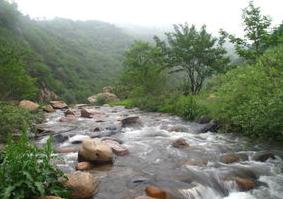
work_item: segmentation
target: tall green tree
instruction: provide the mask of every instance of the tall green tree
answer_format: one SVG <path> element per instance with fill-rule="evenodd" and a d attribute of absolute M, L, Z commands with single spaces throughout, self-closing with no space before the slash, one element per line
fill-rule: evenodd
<path fill-rule="evenodd" d="M 235 46 L 236 52 L 242 57 L 249 61 L 253 62 L 261 55 L 262 55 L 269 45 L 270 41 L 270 32 L 269 30 L 271 25 L 271 21 L 270 17 L 263 15 L 260 9 L 260 7 L 256 7 L 252 1 L 250 1 L 248 6 L 243 10 L 242 17 L 244 28 L 244 38 L 237 37 L 222 30 L 220 32 L 223 36 L 229 39 Z"/>
<path fill-rule="evenodd" d="M 190 94 L 195 95 L 200 91 L 203 86 L 205 80 L 212 75 L 218 72 L 223 71 L 229 60 L 225 56 L 226 52 L 222 45 L 222 41 L 215 38 L 210 34 L 206 30 L 206 26 L 202 26 L 198 31 L 194 25 L 190 26 L 187 24 L 182 25 L 174 25 L 174 32 L 166 33 L 167 41 L 161 41 L 157 36 L 155 39 L 157 46 L 161 48 L 163 53 L 164 59 L 167 63 L 167 67 L 171 68 L 171 72 L 176 72 L 183 71 L 185 74 L 185 85 L 184 94 Z"/>

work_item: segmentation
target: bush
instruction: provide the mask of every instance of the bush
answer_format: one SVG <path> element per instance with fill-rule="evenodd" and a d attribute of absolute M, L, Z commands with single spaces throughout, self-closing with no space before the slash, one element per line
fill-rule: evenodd
<path fill-rule="evenodd" d="M 32 113 L 19 107 L 8 104 L 9 103 L 0 102 L 0 116 L 1 114 L 0 121 L 0 141 L 5 141 L 7 137 L 8 134 L 16 134 L 20 132 L 28 130 L 28 129 L 31 130 L 32 124 L 37 120 L 41 119 L 41 117 L 40 113 Z"/>
<path fill-rule="evenodd" d="M 54 158 L 52 154 L 51 138 L 47 143 L 42 149 L 38 148 L 28 140 L 27 134 L 23 133 L 21 137 L 18 142 L 14 142 L 10 140 L 8 144 L 5 146 L 3 154 L 2 161 L 0 165 L 0 198 L 5 199 L 24 199 L 37 198 L 41 196 L 50 195 L 58 196 L 63 197 L 67 197 L 69 193 L 69 190 L 65 189 L 59 179 L 63 177 L 63 173 L 55 167 L 50 163 Z"/>
<path fill-rule="evenodd" d="M 96 98 L 95 105 L 100 106 L 101 106 L 107 103 L 107 100 L 105 96 L 97 96 Z"/>
<path fill-rule="evenodd" d="M 253 65 L 244 65 L 230 71 L 226 74 L 219 77 L 215 80 L 215 86 L 212 93 L 211 92 L 207 103 L 211 116 L 219 120 L 225 128 L 224 130 L 229 131 L 240 132 L 251 137 L 272 138 L 278 139 L 278 138 L 283 137 L 283 87 L 283 64 L 282 47 L 278 47 L 267 52 Z"/>

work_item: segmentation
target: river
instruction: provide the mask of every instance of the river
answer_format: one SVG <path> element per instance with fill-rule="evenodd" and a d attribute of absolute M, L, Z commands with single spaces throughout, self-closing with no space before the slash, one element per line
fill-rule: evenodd
<path fill-rule="evenodd" d="M 261 144 L 252 144 L 246 139 L 230 134 L 217 134 L 212 132 L 198 133 L 204 125 L 184 121 L 178 117 L 166 114 L 141 112 L 137 109 L 127 109 L 123 107 L 111 107 L 107 106 L 99 107 L 88 106 L 87 108 L 95 112 L 94 118 L 82 118 L 78 107 L 72 108 L 76 115 L 76 120 L 65 122 L 59 122 L 60 118 L 64 116 L 64 112 L 60 110 L 46 114 L 46 121 L 40 125 L 45 133 L 52 132 L 55 139 L 55 147 L 79 146 L 78 142 L 86 136 L 95 137 L 111 136 L 121 141 L 129 151 L 129 155 L 123 156 L 116 156 L 113 165 L 97 166 L 91 172 L 100 179 L 99 191 L 93 199 L 132 199 L 136 196 L 144 195 L 144 188 L 149 185 L 154 185 L 166 189 L 170 194 L 170 199 L 283 199 L 283 179 L 282 146 L 272 146 Z M 56 162 L 57 166 L 65 172 L 73 172 L 77 161 L 77 152 L 56 154 L 62 159 Z M 242 191 L 234 179 L 238 178 L 251 179 L 256 183 L 256 187 L 247 191 Z M 141 122 L 137 125 L 127 126 L 122 128 L 120 124 L 121 119 L 129 116 L 138 116 Z M 257 154 L 266 151 L 272 152 L 275 156 L 263 162 L 253 160 Z M 226 153 L 239 155 L 240 160 L 226 165 L 221 160 Z M 171 145 L 177 138 L 184 138 L 190 146 L 183 148 L 176 148 Z M 48 135 L 38 137 L 38 144 L 46 142 Z"/>

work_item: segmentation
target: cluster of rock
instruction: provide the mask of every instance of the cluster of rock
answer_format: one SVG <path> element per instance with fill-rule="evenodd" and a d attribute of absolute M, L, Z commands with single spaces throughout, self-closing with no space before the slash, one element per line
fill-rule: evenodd
<path fill-rule="evenodd" d="M 99 93 L 95 95 L 88 97 L 88 101 L 91 103 L 95 104 L 97 103 L 99 99 L 101 99 L 106 103 L 118 101 L 119 99 L 113 92 L 113 88 L 109 86 L 103 88 L 102 93 Z"/>

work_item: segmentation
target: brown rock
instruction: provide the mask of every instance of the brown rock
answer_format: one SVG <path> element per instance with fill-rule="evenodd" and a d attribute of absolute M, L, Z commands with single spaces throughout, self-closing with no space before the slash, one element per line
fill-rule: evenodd
<path fill-rule="evenodd" d="M 240 160 L 240 156 L 238 154 L 230 153 L 228 154 L 224 154 L 220 159 L 220 161 L 226 164 L 230 164 L 235 162 L 239 162 Z"/>
<path fill-rule="evenodd" d="M 121 119 L 122 127 L 124 127 L 136 124 L 141 124 L 140 120 L 138 116 L 131 116 Z"/>
<path fill-rule="evenodd" d="M 148 186 L 145 188 L 145 192 L 148 196 L 158 199 L 169 199 L 169 197 L 167 193 L 163 190 L 155 186 Z"/>
<path fill-rule="evenodd" d="M 102 142 L 108 145 L 112 150 L 114 154 L 120 156 L 124 156 L 129 154 L 129 152 L 127 148 L 123 146 L 119 143 L 113 140 L 107 139 L 108 140 L 103 140 Z"/>
<path fill-rule="evenodd" d="M 176 140 L 172 143 L 172 145 L 173 147 L 178 148 L 184 148 L 189 147 L 189 145 L 184 138 L 180 138 Z"/>
<path fill-rule="evenodd" d="M 88 118 L 93 118 L 93 113 L 84 108 L 82 108 L 81 111 L 81 117 Z"/>
<path fill-rule="evenodd" d="M 59 120 L 59 122 L 71 122 L 75 120 L 77 118 L 73 115 L 68 115 L 64 117 L 61 117 Z"/>
<path fill-rule="evenodd" d="M 42 105 L 42 110 L 46 112 L 50 113 L 55 111 L 51 105 L 44 105 L 43 107 Z"/>
<path fill-rule="evenodd" d="M 275 159 L 275 158 L 274 154 L 270 151 L 260 151 L 262 152 L 258 152 L 253 156 L 253 160 L 258 161 L 265 162 L 267 159 L 272 158 L 270 159 Z"/>
<path fill-rule="evenodd" d="M 75 112 L 70 110 L 71 109 L 69 109 L 65 111 L 64 114 L 66 116 L 71 115 L 75 116 Z"/>
<path fill-rule="evenodd" d="M 19 107 L 20 107 L 27 110 L 32 111 L 34 111 L 38 109 L 39 108 L 39 104 L 36 103 L 28 100 L 22 100 L 21 102 L 20 100 Z"/>
<path fill-rule="evenodd" d="M 68 105 L 63 101 L 50 101 L 51 106 L 55 109 L 63 109 L 68 107 Z"/>
<path fill-rule="evenodd" d="M 98 187 L 98 181 L 94 176 L 89 173 L 77 171 L 72 173 L 66 174 L 66 176 L 68 180 L 64 183 L 66 187 L 71 189 L 71 198 L 76 199 L 81 199 L 90 198 L 96 194 Z"/>
<path fill-rule="evenodd" d="M 256 184 L 254 180 L 242 178 L 236 177 L 235 180 L 237 184 L 241 191 L 247 191 L 252 189 L 256 187 Z"/>
<path fill-rule="evenodd" d="M 108 145 L 104 143 L 99 139 L 85 139 L 84 141 L 83 139 L 78 155 L 78 161 L 80 162 L 87 161 L 99 163 L 108 163 L 113 161 L 113 155 L 112 150 Z"/>
<path fill-rule="evenodd" d="M 89 170 L 93 169 L 93 165 L 89 162 L 79 162 L 76 166 L 76 170 L 84 171 L 85 170 Z"/>

